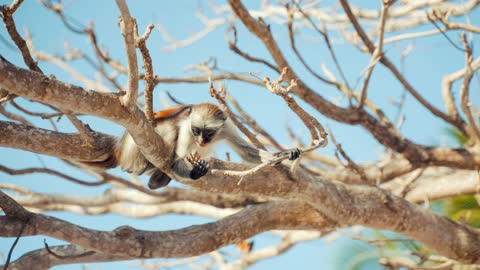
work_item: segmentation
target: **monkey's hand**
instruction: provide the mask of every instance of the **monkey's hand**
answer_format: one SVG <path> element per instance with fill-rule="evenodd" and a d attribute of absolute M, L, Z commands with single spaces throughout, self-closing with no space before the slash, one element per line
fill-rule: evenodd
<path fill-rule="evenodd" d="M 190 173 L 190 178 L 194 180 L 196 180 L 205 175 L 206 175 L 209 169 L 209 164 L 204 160 L 199 160 L 192 164 L 193 168 L 191 172 Z"/>
<path fill-rule="evenodd" d="M 298 158 L 302 153 L 302 152 L 300 149 L 296 148 L 292 149 L 290 149 L 279 152 L 274 154 L 275 157 L 282 156 L 288 156 L 289 161 L 290 160 L 294 160 Z"/>

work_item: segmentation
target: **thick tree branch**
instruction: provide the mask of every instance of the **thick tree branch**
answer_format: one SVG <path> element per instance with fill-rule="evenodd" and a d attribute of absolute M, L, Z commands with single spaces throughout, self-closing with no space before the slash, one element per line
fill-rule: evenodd
<path fill-rule="evenodd" d="M 478 253 L 479 235 L 467 226 L 453 222 L 386 192 L 374 187 L 356 186 L 350 186 L 318 178 L 313 179 L 297 171 L 297 182 L 286 179 L 282 180 L 282 173 L 271 169 L 266 169 L 254 177 L 245 179 L 239 188 L 235 179 L 208 177 L 208 181 L 196 181 L 191 184 L 203 189 L 233 193 L 241 193 L 260 194 L 288 199 L 301 200 L 307 202 L 312 205 L 330 221 L 326 224 L 336 224 L 335 226 L 350 226 L 358 224 L 378 229 L 385 229 L 405 234 L 448 257 L 464 262 L 475 262 L 480 258 Z M 117 238 L 108 233 L 86 231 L 81 227 L 82 235 L 90 235 L 87 240 L 80 236 L 69 227 L 75 225 L 67 224 L 40 215 L 33 220 L 33 224 L 38 224 L 35 230 L 44 231 L 47 235 L 77 244 L 89 249 L 93 249 L 110 254 L 134 256 L 143 256 L 137 253 L 122 253 L 109 249 L 116 246 Z M 223 235 L 221 239 L 238 240 L 252 236 L 244 233 L 259 233 L 246 228 L 240 228 L 238 223 L 255 223 L 255 231 L 265 220 L 269 224 L 275 223 L 279 226 L 284 226 L 290 222 L 299 222 L 299 216 L 292 216 L 295 211 L 288 209 L 289 215 L 282 212 L 283 218 L 278 221 L 275 212 L 277 208 L 270 204 L 266 204 L 269 218 L 264 216 L 259 217 L 256 209 L 264 209 L 259 206 L 245 210 L 211 225 L 204 225 L 200 230 L 211 232 L 217 229 L 216 234 L 226 230 L 229 234 L 232 227 L 236 234 Z M 152 241 L 158 236 L 164 240 L 174 236 L 152 234 L 147 236 L 148 245 L 132 240 L 131 247 L 136 246 L 138 251 L 143 244 L 145 250 L 149 250 L 150 244 L 157 249 L 152 253 L 145 253 L 148 257 L 165 256 L 160 250 L 168 243 L 160 243 Z M 183 238 L 192 233 L 188 227 L 175 236 L 186 241 L 191 241 Z M 254 181 L 255 177 L 278 179 L 278 181 Z M 212 234 L 205 238 L 196 235 L 194 239 L 204 241 L 211 241 Z M 312 221 L 306 214 L 311 213 L 302 208 L 300 216 Z M 93 239 L 97 239 L 109 246 L 100 248 Z M 176 250 L 181 253 L 167 254 L 177 257 L 187 256 L 186 254 Z M 254 211 L 254 216 L 241 216 L 250 210 Z M 7 231 L 12 228 L 10 223 L 2 222 Z M 32 231 L 30 224 L 26 229 L 26 236 Z M 313 226 L 314 223 L 300 223 L 304 226 Z M 260 226 L 264 230 L 270 230 L 275 228 Z M 288 210 L 286 206 L 282 205 L 282 209 Z M 194 232 L 199 230 L 190 227 Z M 180 245 L 180 249 L 187 248 Z M 137 232 L 131 234 L 138 236 Z"/>
<path fill-rule="evenodd" d="M 65 159 L 69 159 L 91 161 L 101 161 L 107 158 L 111 152 L 115 141 L 115 137 L 100 133 L 92 133 L 94 140 L 92 141 L 79 134 L 71 134 L 52 131 L 44 129 L 27 126 L 10 122 L 0 121 L 0 146 L 20 149 L 37 153 L 54 156 Z"/>
<path fill-rule="evenodd" d="M 150 162 L 159 168 L 163 168 L 166 173 L 171 169 L 164 164 L 169 164 L 169 161 L 157 154 L 164 149 L 164 144 L 162 139 L 154 130 L 142 111 L 137 108 L 131 112 L 122 105 L 117 95 L 106 93 L 100 93 L 82 88 L 77 86 L 64 83 L 47 77 L 42 74 L 19 68 L 11 64 L 2 57 L 0 57 L 0 84 L 9 92 L 64 109 L 102 117 L 124 126 L 134 139 L 136 143 Z"/>
<path fill-rule="evenodd" d="M 110 255 L 88 250 L 76 245 L 65 245 L 59 246 L 49 247 L 49 251 L 45 248 L 34 250 L 23 255 L 15 261 L 11 263 L 9 267 L 12 269 L 48 269 L 54 266 L 68 264 L 94 262 L 103 262 L 125 260 L 130 258 L 127 257 Z M 61 258 L 52 254 L 61 255 Z"/>
<path fill-rule="evenodd" d="M 389 230 L 405 234 L 448 257 L 465 262 L 475 262 L 480 254 L 474 253 L 480 250 L 478 246 L 479 234 L 474 230 L 465 225 L 458 224 L 406 201 L 376 187 L 356 186 L 350 186 L 320 178 L 312 178 L 304 174 L 301 170 L 297 171 L 296 181 L 289 180 L 281 176 L 284 172 L 273 169 L 265 169 L 252 176 L 246 176 L 239 187 L 236 179 L 225 177 L 209 177 L 203 181 L 189 183 L 193 186 L 205 190 L 238 194 L 253 194 L 278 197 L 288 199 L 303 200 L 312 205 L 329 219 L 339 226 L 350 226 L 358 224 L 373 228 Z M 277 181 L 265 181 L 260 179 L 277 179 Z M 214 167 L 221 167 L 217 162 Z"/>
<path fill-rule="evenodd" d="M 188 257 L 206 253 L 226 245 L 236 243 L 261 232 L 273 229 L 314 228 L 321 228 L 329 224 L 312 208 L 304 203 L 296 202 L 275 202 L 250 208 L 216 222 L 193 226 L 178 230 L 158 232 L 142 231 L 127 227 L 119 228 L 112 232 L 104 232 L 85 228 L 51 217 L 34 213 L 25 229 L 24 235 L 32 235 L 43 234 L 81 246 L 86 249 L 113 255 L 139 258 L 172 257 Z M 21 224 L 16 220 L 8 217 L 0 217 L 0 225 L 4 229 L 0 232 L 0 236 L 7 237 L 16 232 Z"/>

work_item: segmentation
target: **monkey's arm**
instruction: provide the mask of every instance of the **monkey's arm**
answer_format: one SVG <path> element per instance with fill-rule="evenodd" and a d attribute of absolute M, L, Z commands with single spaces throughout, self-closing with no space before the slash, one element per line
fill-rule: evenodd
<path fill-rule="evenodd" d="M 268 155 L 268 152 L 259 149 L 241 137 L 233 123 L 230 119 L 227 119 L 224 125 L 223 131 L 221 135 L 226 141 L 231 148 L 246 162 L 256 164 L 261 163 L 269 157 L 262 158 L 263 155 Z"/>
<path fill-rule="evenodd" d="M 151 174 L 148 185 L 150 189 L 157 189 L 166 186 L 172 180 L 169 176 L 160 170 L 156 168 L 146 159 L 132 139 L 130 135 L 126 132 L 117 145 L 118 157 L 118 165 L 125 171 L 139 175 L 144 173 Z M 208 171 L 208 165 L 205 160 L 200 160 L 193 165 L 185 159 L 178 159 L 174 161 L 171 167 L 176 176 L 183 178 L 195 180 L 205 175 Z"/>

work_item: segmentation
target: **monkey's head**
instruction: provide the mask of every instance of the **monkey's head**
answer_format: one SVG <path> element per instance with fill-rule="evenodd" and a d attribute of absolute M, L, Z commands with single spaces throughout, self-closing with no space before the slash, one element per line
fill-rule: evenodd
<path fill-rule="evenodd" d="M 227 118 L 226 114 L 217 106 L 215 104 L 207 103 L 203 103 L 192 107 L 192 110 L 190 115 L 191 123 L 191 131 L 195 139 L 195 141 L 199 146 L 203 147 L 207 146 L 210 142 L 215 141 L 216 136 L 224 125 Z"/>

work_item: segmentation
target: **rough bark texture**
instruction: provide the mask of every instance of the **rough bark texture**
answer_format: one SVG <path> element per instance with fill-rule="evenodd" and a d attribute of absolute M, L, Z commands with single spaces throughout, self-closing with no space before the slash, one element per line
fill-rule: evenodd
<path fill-rule="evenodd" d="M 216 74 L 206 63 L 195 67 L 208 75 L 179 78 L 158 78 L 153 73 L 151 58 L 145 44 L 148 33 L 140 45 L 148 66 L 147 73 L 139 76 L 135 45 L 137 30 L 125 1 L 117 0 L 122 16 L 120 27 L 125 40 L 128 69 L 115 62 L 98 46 L 93 28 L 83 30 L 91 38 L 100 61 L 121 74 L 128 76 L 126 92 L 102 93 L 45 76 L 31 55 L 34 51 L 17 31 L 12 15 L 23 1 L 16 1 L 0 9 L 8 33 L 21 52 L 29 71 L 0 57 L 0 113 L 16 122 L 0 121 L 0 146 L 24 150 L 74 161 L 105 161 L 111 156 L 116 138 L 90 129 L 74 117 L 74 113 L 96 116 L 124 126 L 148 160 L 167 174 L 170 161 L 162 154 L 165 144 L 137 105 L 138 80 L 147 80 L 147 112 L 152 115 L 151 93 L 155 83 L 196 83 L 214 80 L 231 79 L 266 88 L 283 96 L 294 112 L 301 110 L 300 118 L 307 126 L 316 125 L 321 138 L 325 135 L 320 123 L 294 100 L 300 99 L 327 118 L 344 124 L 361 126 L 390 153 L 385 162 L 358 165 L 335 143 L 348 164 L 344 166 L 337 160 L 325 162 L 326 166 L 286 166 L 282 164 L 270 165 L 241 177 L 231 176 L 252 168 L 248 165 L 209 159 L 210 173 L 196 181 L 179 180 L 193 189 L 167 188 L 157 192 L 104 172 L 91 173 L 101 180 L 97 183 L 79 181 L 62 173 L 39 169 L 14 170 L 1 165 L 0 170 L 11 174 L 46 172 L 86 185 L 114 184 L 103 195 L 77 196 L 69 194 L 41 194 L 9 183 L 0 183 L 0 187 L 13 193 L 0 192 L 0 207 L 5 214 L 0 217 L 0 237 L 44 235 L 65 241 L 70 244 L 36 250 L 25 254 L 9 265 L 9 269 L 43 269 L 63 264 L 148 258 L 183 258 L 205 254 L 264 232 L 274 230 L 287 231 L 277 249 L 250 254 L 230 269 L 240 269 L 269 254 L 278 254 L 293 246 L 295 239 L 314 239 L 335 229 L 357 225 L 400 233 L 420 242 L 441 255 L 462 263 L 480 263 L 480 232 L 464 222 L 455 222 L 416 204 L 457 195 L 478 194 L 480 159 L 478 140 L 468 139 L 467 148 L 432 147 L 416 143 L 402 134 L 399 128 L 387 119 L 384 113 L 368 100 L 366 81 L 360 100 L 346 82 L 338 83 L 333 74 L 323 81 L 349 98 L 349 105 L 342 107 L 322 96 L 323 91 L 307 85 L 291 65 L 265 18 L 257 17 L 238 0 L 228 0 L 229 10 L 263 45 L 273 59 L 272 63 L 248 55 L 236 47 L 237 33 L 234 27 L 235 52 L 248 60 L 264 64 L 281 74 L 277 82 L 267 77 L 263 81 L 231 73 Z M 353 9 L 346 0 L 342 0 L 343 16 L 324 16 L 331 23 L 348 24 L 359 39 L 355 45 L 371 55 L 370 73 L 376 63 L 382 64 L 414 98 L 434 116 L 457 128 L 462 135 L 479 135 L 478 126 L 473 117 L 464 122 L 455 106 L 451 89 L 453 82 L 465 76 L 463 87 L 469 88 L 472 74 L 480 68 L 465 40 L 466 67 L 449 77 L 443 90 L 447 113 L 434 106 L 415 89 L 399 70 L 382 52 L 385 31 L 392 31 L 398 19 L 411 13 L 410 20 L 418 23 L 436 20 L 442 22 L 447 29 L 460 29 L 474 33 L 480 32 L 476 26 L 450 22 L 442 10 L 453 16 L 462 15 L 479 5 L 480 1 L 470 1 L 459 7 L 449 5 L 441 1 L 423 1 L 419 4 L 407 4 L 413 1 L 400 1 L 412 9 L 406 11 L 385 1 L 381 14 Z M 99 231 L 43 214 L 50 209 L 85 214 L 115 213 L 130 217 L 145 218 L 167 213 L 192 214 L 217 219 L 213 222 L 169 231 L 144 231 L 125 226 L 109 231 Z M 80 133 L 65 133 L 29 126 L 29 121 L 8 113 L 3 104 L 16 98 L 24 98 L 58 108 L 58 114 L 66 114 Z M 328 34 L 318 29 L 305 12 L 297 5 L 261 13 L 286 18 L 293 44 L 293 24 L 299 15 L 323 36 L 329 47 Z M 380 42 L 376 46 L 358 20 L 378 19 Z M 465 114 L 469 115 L 471 107 L 468 94 L 464 94 L 460 104 Z M 99 72 L 116 86 L 115 79 L 100 65 Z M 229 98 L 225 92 L 218 91 L 216 97 L 224 105 Z M 255 123 L 252 129 L 259 134 L 270 135 Z M 283 148 L 272 136 L 263 136 L 278 148 Z M 48 8 L 63 16 L 61 9 L 42 3 Z M 426 16 L 421 6 L 433 6 Z M 312 143 L 320 137 L 311 129 Z M 299 236 L 293 229 L 312 234 Z M 308 71 L 313 71 L 305 62 L 301 61 Z M 249 122 L 241 111 L 243 122 Z M 352 99 L 362 104 L 355 107 Z M 295 47 L 297 58 L 303 59 Z M 305 150 L 302 157 L 312 154 Z"/>
<path fill-rule="evenodd" d="M 94 136 L 93 144 L 82 136 L 78 134 L 69 134 L 18 124 L 12 122 L 0 121 L 0 146 L 7 147 L 11 147 L 24 150 L 58 157 L 66 159 L 92 161 L 101 161 L 106 159 L 111 154 L 116 138 L 109 135 L 98 133 L 91 134 Z"/>
<path fill-rule="evenodd" d="M 301 200 L 313 206 L 320 213 L 339 226 L 348 226 L 359 224 L 379 229 L 386 229 L 406 234 L 448 257 L 465 262 L 475 262 L 480 256 L 478 234 L 465 226 L 423 210 L 419 207 L 375 187 L 349 186 L 322 178 L 313 178 L 299 170 L 296 176 L 290 176 L 287 168 L 276 167 L 263 170 L 253 176 L 247 176 L 238 186 L 238 180 L 225 176 L 209 175 L 196 182 L 186 182 L 194 187 L 211 192 L 233 194 L 249 194 L 288 199 Z M 124 245 L 121 251 L 113 251 L 112 233 L 95 232 L 95 239 L 100 239 L 99 243 L 106 243 L 100 247 L 91 243 L 91 238 L 82 236 L 85 229 L 72 226 L 65 232 L 64 223 L 43 217 L 39 219 L 37 231 L 89 248 L 110 254 L 137 257 L 153 256 L 158 257 L 176 257 L 193 256 L 248 237 L 265 230 L 287 228 L 300 229 L 287 222 L 300 222 L 297 215 L 291 220 L 271 221 L 272 227 L 260 227 L 257 223 L 242 223 L 247 227 L 238 228 L 244 235 L 235 235 L 233 227 L 240 226 L 234 222 L 222 220 L 217 223 L 222 229 L 213 229 L 213 224 L 201 229 L 193 227 L 174 235 L 167 234 L 159 236 L 145 235 L 146 245 L 152 248 L 142 248 L 147 251 L 139 251 L 139 244 L 134 241 L 129 245 Z M 121 105 L 115 95 L 98 93 L 49 79 L 42 75 L 15 67 L 5 61 L 0 61 L 0 83 L 12 93 L 61 107 L 75 108 L 77 112 L 87 113 L 106 118 L 134 129 L 144 130 L 148 122 L 139 111 L 141 117 L 130 119 L 128 112 Z M 204 245 L 198 244 L 193 249 L 171 243 L 163 239 L 177 239 L 185 237 L 181 242 L 194 238 L 209 243 Z M 214 168 L 236 170 L 246 166 L 217 162 L 212 164 Z M 137 141 L 146 144 L 149 140 L 145 134 L 137 132 L 138 136 Z M 168 245 L 169 253 L 161 253 L 159 244 L 154 239 L 161 239 L 161 245 Z M 255 214 L 247 220 L 265 221 L 267 217 Z M 5 226 L 10 225 L 10 233 L 15 233 L 17 228 L 5 220 Z M 212 234 L 205 235 L 206 232 L 220 234 L 217 240 Z M 272 215 L 271 218 L 279 218 L 283 215 Z M 280 209 L 272 207 L 269 212 Z M 32 232 L 27 226 L 26 233 Z M 155 146 L 146 147 L 153 150 Z M 133 120 L 137 125 L 129 123 Z M 48 146 L 44 145 L 45 153 Z M 257 224 L 248 229 L 249 225 Z M 144 126 L 138 126 L 141 122 Z"/>

